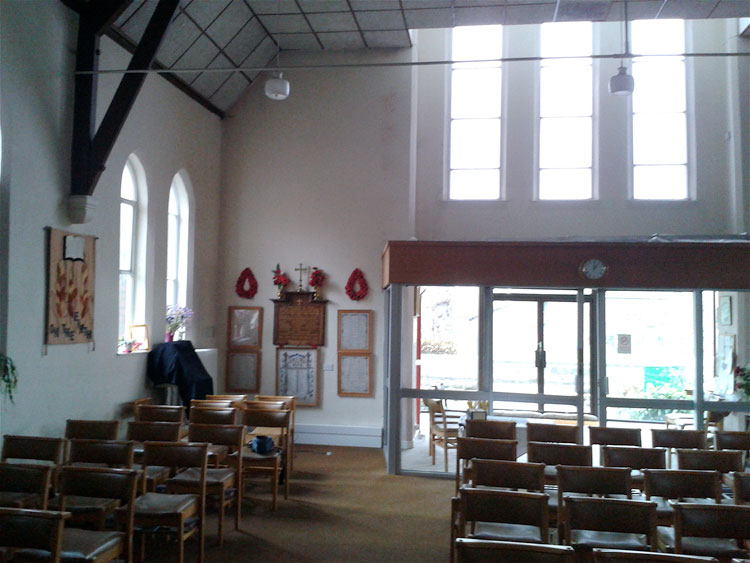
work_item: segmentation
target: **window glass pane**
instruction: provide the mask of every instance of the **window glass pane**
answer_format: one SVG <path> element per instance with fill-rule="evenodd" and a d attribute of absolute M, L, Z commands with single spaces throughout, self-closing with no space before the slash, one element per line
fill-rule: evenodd
<path fill-rule="evenodd" d="M 591 176 L 591 168 L 584 168 L 582 169 L 546 169 L 540 170 L 539 198 L 543 200 L 549 200 L 562 199 L 566 200 L 577 199 L 589 199 L 592 197 Z"/>
<path fill-rule="evenodd" d="M 119 312 L 118 316 L 119 322 L 119 335 L 122 337 L 128 337 L 127 329 L 133 322 L 133 283 L 132 276 L 128 273 L 121 273 L 119 276 Z"/>
<path fill-rule="evenodd" d="M 482 68 L 480 69 L 469 69 L 453 70 L 452 78 L 451 116 L 455 118 L 462 117 L 499 117 L 501 110 L 501 68 Z"/>
<path fill-rule="evenodd" d="M 132 250 L 134 226 L 134 207 L 130 204 L 124 202 L 120 204 L 120 251 L 119 270 L 132 270 Z"/>
<path fill-rule="evenodd" d="M 639 199 L 669 199 L 673 200 L 686 199 L 688 195 L 687 188 L 687 170 L 685 165 L 677 166 L 634 166 L 634 198 Z"/>
<path fill-rule="evenodd" d="M 454 120 L 451 124 L 451 168 L 486 168 L 499 167 L 500 161 L 500 119 L 478 119 L 476 120 Z"/>
<path fill-rule="evenodd" d="M 458 61 L 493 59 L 499 59 L 502 55 L 502 27 L 498 25 L 494 26 L 476 26 L 454 27 L 452 35 L 453 40 L 452 53 L 452 61 Z"/>
<path fill-rule="evenodd" d="M 179 242 L 178 235 L 178 216 L 169 214 L 168 217 L 168 239 L 167 278 L 170 279 L 176 279 L 178 276 L 178 267 L 177 269 L 178 259 Z"/>
<path fill-rule="evenodd" d="M 177 305 L 176 290 L 176 281 L 172 280 L 168 280 L 166 287 L 166 305 Z"/>
<path fill-rule="evenodd" d="M 633 141 L 634 145 L 633 156 L 634 164 L 682 164 L 687 162 L 686 116 L 683 112 L 675 114 L 636 114 L 633 118 Z"/>
<path fill-rule="evenodd" d="M 686 94 L 685 65 L 682 61 L 650 59 L 646 62 L 642 61 L 633 61 L 632 72 L 636 86 L 633 95 L 633 111 L 637 113 L 648 112 L 684 112 L 686 108 Z"/>
<path fill-rule="evenodd" d="M 640 54 L 681 54 L 685 52 L 684 24 L 683 20 L 638 20 L 631 23 L 632 47 L 633 53 Z"/>
<path fill-rule="evenodd" d="M 537 381 L 537 370 L 535 364 L 535 353 L 538 343 L 537 320 L 537 306 L 536 302 L 494 301 L 493 306 L 493 391 L 500 391 L 522 393 L 534 393 L 538 392 Z M 536 410 L 536 405 L 521 405 L 515 407 L 528 410 Z M 496 404 L 493 408 L 502 408 Z"/>
<path fill-rule="evenodd" d="M 562 23 L 542 23 L 541 46 L 541 57 L 578 56 L 587 56 L 592 54 L 592 24 L 588 22 L 566 22 Z"/>
<path fill-rule="evenodd" d="M 498 199 L 500 195 L 499 182 L 499 169 L 491 169 L 489 170 L 452 170 L 450 176 L 450 199 L 465 200 L 490 199 Z"/>
<path fill-rule="evenodd" d="M 170 188 L 169 196 L 168 211 L 169 214 L 175 215 L 179 214 L 179 208 L 177 198 L 176 198 L 174 186 Z"/>
<path fill-rule="evenodd" d="M 591 118 L 583 117 L 579 118 L 546 118 L 541 120 L 540 129 L 540 168 L 566 168 L 587 167 L 591 165 L 592 136 L 591 127 Z"/>
<path fill-rule="evenodd" d="M 122 198 L 134 201 L 136 200 L 136 194 L 135 181 L 131 167 L 128 163 L 123 169 L 121 184 L 121 191 L 120 195 Z"/>
<path fill-rule="evenodd" d="M 592 67 L 588 65 L 555 65 L 541 68 L 540 103 L 540 113 L 542 117 L 553 116 L 583 116 L 592 114 Z"/>

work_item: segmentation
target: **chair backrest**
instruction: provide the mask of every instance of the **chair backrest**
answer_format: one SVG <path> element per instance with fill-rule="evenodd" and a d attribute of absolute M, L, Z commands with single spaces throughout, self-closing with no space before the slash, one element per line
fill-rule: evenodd
<path fill-rule="evenodd" d="M 743 504 L 750 503 L 750 473 L 743 473 L 735 472 L 732 476 L 732 481 L 733 497 L 735 504 Z"/>
<path fill-rule="evenodd" d="M 659 429 L 652 429 L 652 443 L 653 447 L 677 448 L 690 448 L 703 449 L 707 448 L 706 432 L 702 430 Z"/>
<path fill-rule="evenodd" d="M 557 478 L 559 501 L 557 506 L 562 506 L 562 498 L 565 493 L 580 493 L 594 495 L 622 494 L 629 498 L 631 497 L 631 476 L 629 468 L 597 467 L 557 465 Z"/>
<path fill-rule="evenodd" d="M 629 467 L 636 470 L 647 468 L 651 468 L 662 469 L 666 468 L 666 448 L 644 448 L 625 446 L 602 446 L 602 462 L 605 467 Z"/>
<path fill-rule="evenodd" d="M 644 487 L 643 491 L 647 499 L 655 496 L 667 499 L 700 498 L 714 499 L 717 503 L 721 502 L 721 473 L 716 471 L 675 470 L 659 469 L 644 469 Z"/>
<path fill-rule="evenodd" d="M 13 459 L 19 459 L 47 461 L 59 466 L 63 463 L 66 440 L 65 438 L 53 438 L 30 436 L 4 435 L 2 454 L 2 461 Z"/>
<path fill-rule="evenodd" d="M 130 421 L 127 426 L 127 440 L 134 440 L 139 442 L 152 441 L 170 441 L 175 442 L 180 439 L 181 423 L 177 422 L 141 421 Z"/>
<path fill-rule="evenodd" d="M 182 423 L 185 415 L 185 407 L 181 406 L 165 405 L 140 405 L 135 410 L 135 421 L 177 422 Z"/>
<path fill-rule="evenodd" d="M 72 439 L 70 445 L 70 453 L 68 462 L 72 464 L 80 463 L 95 464 L 101 464 L 111 467 L 132 468 L 134 461 L 134 451 L 135 443 L 131 441 L 101 440 L 87 439 Z"/>
<path fill-rule="evenodd" d="M 466 462 L 472 458 L 487 459 L 495 459 L 512 461 L 516 461 L 517 445 L 517 440 L 500 440 L 485 438 L 476 438 L 458 437 L 456 449 L 456 491 L 460 485 L 463 471 L 466 466 Z"/>
<path fill-rule="evenodd" d="M 590 530 L 594 531 L 645 534 L 649 545 L 655 548 L 656 532 L 656 503 L 645 501 L 590 497 L 573 497 L 566 497 L 564 511 L 567 524 L 565 528 L 566 543 L 570 544 L 570 534 L 572 530 Z"/>
<path fill-rule="evenodd" d="M 590 444 L 609 445 L 641 446 L 641 428 L 621 428 L 603 427 L 589 426 Z"/>
<path fill-rule="evenodd" d="M 204 475 L 207 465 L 208 449 L 209 443 L 169 442 L 148 441 L 144 443 L 144 458 L 143 462 L 144 468 L 147 466 L 161 466 L 179 469 L 193 467 L 201 468 Z"/>
<path fill-rule="evenodd" d="M 706 470 L 716 470 L 722 473 L 727 473 L 733 471 L 737 471 L 741 472 L 744 468 L 744 452 L 737 450 L 707 450 L 677 449 L 678 468 L 683 469 Z"/>
<path fill-rule="evenodd" d="M 466 437 L 500 439 L 507 440 L 516 440 L 516 423 L 512 421 L 478 420 L 466 420 L 465 425 L 465 433 Z"/>
<path fill-rule="evenodd" d="M 256 395 L 254 400 L 265 401 L 285 401 L 287 404 L 289 410 L 294 410 L 296 407 L 297 396 L 293 395 Z"/>
<path fill-rule="evenodd" d="M 725 450 L 725 449 L 746 451 L 750 450 L 750 432 L 730 431 L 715 431 L 715 442 L 717 450 Z"/>
<path fill-rule="evenodd" d="M 565 443 L 558 443 L 536 442 L 528 442 L 527 457 L 529 462 L 542 463 L 548 465 L 567 465 L 592 466 L 592 447 L 589 445 L 584 445 Z"/>
<path fill-rule="evenodd" d="M 211 444 L 230 446 L 233 451 L 241 451 L 244 442 L 245 428 L 243 425 L 228 425 L 208 424 L 190 423 L 188 431 L 188 440 L 191 442 L 207 442 Z"/>
<path fill-rule="evenodd" d="M 242 412 L 243 424 L 250 427 L 276 427 L 288 430 L 290 422 L 290 411 L 285 410 L 246 409 Z"/>
<path fill-rule="evenodd" d="M 190 423 L 209 424 L 235 424 L 238 419 L 239 408 L 213 408 L 195 407 L 190 409 Z"/>
<path fill-rule="evenodd" d="M 206 400 L 220 400 L 243 401 L 249 398 L 247 394 L 207 394 L 205 397 Z"/>
<path fill-rule="evenodd" d="M 0 508 L 0 547 L 37 549 L 50 552 L 49 560 L 56 563 L 60 561 L 64 521 L 72 516 L 70 512 L 25 509 L 7 508 Z"/>
<path fill-rule="evenodd" d="M 120 500 L 120 506 L 126 506 L 131 505 L 135 498 L 138 479 L 138 471 L 133 469 L 74 466 L 69 465 L 64 467 L 61 472 L 60 494 L 61 498 L 61 509 L 65 510 L 65 498 L 69 495 L 116 499 Z"/>
<path fill-rule="evenodd" d="M 221 399 L 210 400 L 206 399 L 192 399 L 190 403 L 190 407 L 191 409 L 196 407 L 201 408 L 236 408 L 236 401 Z"/>
<path fill-rule="evenodd" d="M 569 546 L 531 544 L 527 543 L 503 541 L 483 540 L 467 538 L 457 538 L 455 543 L 456 559 L 457 563 L 483 563 L 491 561 L 512 561 L 516 563 L 575 563 L 575 551 Z"/>
<path fill-rule="evenodd" d="M 248 400 L 244 400 L 243 403 L 243 408 L 248 409 L 278 410 L 286 410 L 286 401 L 268 401 Z"/>
<path fill-rule="evenodd" d="M 543 493 L 522 492 L 491 489 L 461 488 L 459 496 L 459 516 L 462 524 L 469 522 L 495 522 L 536 526 L 540 528 L 541 538 L 548 538 L 549 525 L 548 504 L 548 495 Z"/>
<path fill-rule="evenodd" d="M 687 537 L 742 539 L 750 539 L 750 505 L 706 504 L 671 502 L 674 509 L 675 553 L 682 553 L 682 538 Z"/>
<path fill-rule="evenodd" d="M 39 508 L 46 510 L 51 483 L 53 467 L 49 465 L 12 463 L 0 462 L 0 482 L 2 491 L 18 493 L 30 493 L 39 495 Z"/>
<path fill-rule="evenodd" d="M 68 419 L 66 422 L 65 437 L 69 439 L 86 439 L 109 440 L 116 440 L 119 434 L 120 420 L 78 420 Z"/>
<path fill-rule="evenodd" d="M 578 443 L 578 433 L 579 427 L 574 425 L 531 423 L 527 423 L 527 440 L 530 442 L 546 442 L 569 443 L 574 444 Z"/>
<path fill-rule="evenodd" d="M 479 487 L 484 486 L 515 489 L 523 489 L 529 491 L 544 491 L 544 463 L 530 463 L 500 460 L 474 459 L 469 470 L 469 477 L 472 487 Z"/>
<path fill-rule="evenodd" d="M 720 563 L 716 558 L 690 555 L 681 555 L 677 554 L 637 551 L 609 549 L 592 549 L 593 555 L 594 563 L 626 562 L 631 563 Z"/>

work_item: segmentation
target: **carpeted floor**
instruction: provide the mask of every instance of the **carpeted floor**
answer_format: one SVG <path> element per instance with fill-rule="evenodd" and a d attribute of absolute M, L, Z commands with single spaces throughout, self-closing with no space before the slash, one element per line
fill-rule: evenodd
<path fill-rule="evenodd" d="M 270 494 L 267 482 L 249 487 L 243 506 L 242 531 L 233 531 L 233 515 L 227 514 L 224 546 L 217 547 L 217 522 L 215 509 L 209 509 L 206 542 L 206 562 L 265 561 L 328 562 L 437 562 L 448 561 L 450 504 L 455 482 L 448 480 L 386 475 L 383 453 L 380 449 L 299 445 L 296 451 L 294 473 L 290 482 L 290 496 L 288 500 L 281 498 L 277 512 L 270 512 Z M 169 561 L 175 546 L 149 546 L 148 561 Z M 196 541 L 192 539 L 186 543 L 186 562 L 197 561 Z"/>

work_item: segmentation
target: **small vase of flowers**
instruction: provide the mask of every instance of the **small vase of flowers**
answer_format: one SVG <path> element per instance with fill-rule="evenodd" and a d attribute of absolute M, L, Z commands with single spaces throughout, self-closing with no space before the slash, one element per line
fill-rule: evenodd
<path fill-rule="evenodd" d="M 277 264 L 276 269 L 272 270 L 273 276 L 273 282 L 275 286 L 276 284 L 278 298 L 281 298 L 284 290 L 285 286 L 290 283 L 290 279 L 282 272 L 278 263 Z"/>
<path fill-rule="evenodd" d="M 745 399 L 750 399 L 750 366 L 741 367 L 736 365 L 734 372 L 735 389 L 743 395 Z"/>
<path fill-rule="evenodd" d="M 193 317 L 193 312 L 190 308 L 177 305 L 168 305 L 166 311 L 166 329 L 165 340 L 169 342 L 173 341 L 176 333 L 186 327 L 189 319 Z"/>
<path fill-rule="evenodd" d="M 319 299 L 319 289 L 323 284 L 326 279 L 325 273 L 320 269 L 314 266 L 309 278 L 309 285 L 313 288 L 314 292 L 313 299 Z"/>

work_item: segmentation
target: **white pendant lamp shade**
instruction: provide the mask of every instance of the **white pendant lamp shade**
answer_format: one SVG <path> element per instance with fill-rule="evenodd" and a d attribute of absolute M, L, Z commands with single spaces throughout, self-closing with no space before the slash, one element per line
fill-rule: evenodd
<path fill-rule="evenodd" d="M 616 95 L 631 95 L 634 90 L 634 78 L 627 73 L 627 68 L 621 65 L 618 69 L 618 73 L 610 78 L 609 85 L 609 93 Z"/>
<path fill-rule="evenodd" d="M 288 80 L 284 79 L 282 73 L 278 73 L 278 75 L 265 81 L 265 95 L 272 100 L 284 100 L 289 96 L 290 90 L 290 84 Z"/>

